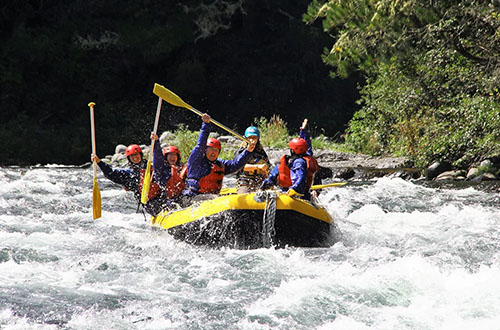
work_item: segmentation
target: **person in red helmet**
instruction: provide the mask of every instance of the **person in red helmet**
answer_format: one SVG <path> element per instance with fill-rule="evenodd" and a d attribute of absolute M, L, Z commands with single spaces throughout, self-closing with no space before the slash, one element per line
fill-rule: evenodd
<path fill-rule="evenodd" d="M 221 144 L 219 140 L 208 137 L 211 129 L 210 121 L 211 119 L 209 115 L 205 113 L 202 117 L 203 122 L 198 140 L 187 161 L 188 172 L 188 176 L 183 196 L 192 197 L 199 194 L 218 194 L 222 187 L 222 182 L 224 175 L 235 172 L 243 167 L 251 156 L 255 146 L 254 142 L 250 143 L 244 151 L 231 160 L 217 159 L 221 150 Z M 184 204 L 188 203 L 185 200 Z"/>
<path fill-rule="evenodd" d="M 159 143 L 155 143 L 153 154 L 153 165 L 155 178 L 161 186 L 165 187 L 165 192 L 170 200 L 176 201 L 179 196 L 181 196 L 185 186 L 185 182 L 187 175 L 187 166 L 182 163 L 180 150 L 175 146 L 167 146 L 162 150 Z M 151 138 L 158 142 L 158 137 L 155 133 L 151 133 Z"/>
<path fill-rule="evenodd" d="M 274 168 L 268 178 L 261 184 L 261 189 L 266 189 L 274 185 L 279 185 L 282 190 L 287 192 L 291 196 L 299 194 L 305 199 L 311 199 L 310 189 L 315 179 L 315 175 L 319 168 L 318 164 L 312 153 L 312 146 L 309 134 L 305 129 L 307 122 L 306 118 L 300 128 L 299 137 L 291 139 L 289 143 L 290 155 L 285 155 L 281 157 L 279 165 Z"/>
<path fill-rule="evenodd" d="M 91 160 L 96 162 L 106 178 L 107 178 L 113 182 L 121 185 L 128 191 L 132 191 L 136 199 L 140 204 L 143 181 L 147 163 L 143 156 L 143 152 L 139 145 L 133 144 L 126 147 L 125 155 L 127 156 L 129 167 L 128 169 L 114 169 L 109 165 L 101 161 L 97 155 L 91 155 Z M 158 214 L 162 210 L 162 206 L 165 198 L 163 193 L 163 189 L 153 177 L 148 197 L 148 202 L 144 205 L 144 209 L 150 214 L 154 216 Z"/>

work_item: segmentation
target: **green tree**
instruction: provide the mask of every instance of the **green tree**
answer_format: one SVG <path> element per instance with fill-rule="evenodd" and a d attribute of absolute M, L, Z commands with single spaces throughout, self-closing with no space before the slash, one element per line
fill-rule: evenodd
<path fill-rule="evenodd" d="M 500 1 L 453 0 L 455 1 L 413 0 L 404 1 L 382 0 L 331 0 L 324 3 L 314 0 L 309 6 L 303 20 L 308 23 L 321 19 L 324 30 L 334 38 L 333 47 L 324 50 L 323 61 L 334 68 L 332 75 L 346 77 L 356 71 L 361 71 L 366 77 L 366 82 L 361 91 L 361 108 L 350 123 L 347 141 L 361 151 L 373 153 L 388 152 L 413 156 L 419 165 L 423 165 L 435 159 L 447 159 L 460 166 L 485 156 L 500 152 L 498 115 L 500 96 L 498 89 L 500 78 Z"/>

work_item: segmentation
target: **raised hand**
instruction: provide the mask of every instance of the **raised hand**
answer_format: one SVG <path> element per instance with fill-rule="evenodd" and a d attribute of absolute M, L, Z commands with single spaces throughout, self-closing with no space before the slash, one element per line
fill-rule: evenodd
<path fill-rule="evenodd" d="M 302 130 L 306 128 L 308 121 L 308 120 L 309 119 L 305 118 L 300 128 L 300 130 Z"/>

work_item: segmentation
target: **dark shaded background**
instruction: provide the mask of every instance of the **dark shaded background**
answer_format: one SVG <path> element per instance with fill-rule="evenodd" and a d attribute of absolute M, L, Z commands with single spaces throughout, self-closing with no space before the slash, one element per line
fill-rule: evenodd
<path fill-rule="evenodd" d="M 344 130 L 356 108 L 358 80 L 334 80 L 329 77 L 329 68 L 320 60 L 323 48 L 333 43 L 319 26 L 307 26 L 302 21 L 302 14 L 306 11 L 309 0 L 256 1 L 240 1 L 243 5 L 232 14 L 227 5 L 236 5 L 238 1 L 126 1 L 26 1 L 21 2 L 9 0 L 0 5 L 0 138 L 2 142 L 1 165 L 27 165 L 41 163 L 80 164 L 88 161 L 91 150 L 88 102 L 96 102 L 96 134 L 98 155 L 112 154 L 117 143 L 149 143 L 149 133 L 153 127 L 157 98 L 152 92 L 154 82 L 161 83 L 197 109 L 207 112 L 219 121 L 242 132 L 257 117 L 279 114 L 293 132 L 307 116 L 314 133 L 334 137 Z M 185 109 L 174 108 L 164 102 L 159 130 L 173 129 L 182 122 L 197 130 L 201 119 Z M 203 19 L 211 23 L 206 26 L 226 25 L 230 29 L 221 29 L 204 39 L 196 23 Z"/>

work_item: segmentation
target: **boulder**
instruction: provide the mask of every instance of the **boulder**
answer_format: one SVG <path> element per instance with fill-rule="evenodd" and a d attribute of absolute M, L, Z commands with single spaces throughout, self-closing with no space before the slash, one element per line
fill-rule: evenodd
<path fill-rule="evenodd" d="M 355 171 L 351 168 L 341 168 L 336 171 L 334 177 L 346 180 L 354 177 L 355 175 Z"/>
<path fill-rule="evenodd" d="M 472 180 L 480 174 L 479 169 L 475 167 L 473 167 L 468 170 L 466 177 L 467 180 Z"/>
<path fill-rule="evenodd" d="M 494 174 L 486 172 L 478 175 L 470 180 L 470 181 L 475 182 L 490 181 L 494 180 L 498 180 L 498 179 Z"/>
<path fill-rule="evenodd" d="M 331 169 L 327 167 L 319 166 L 319 169 L 317 173 L 316 172 L 316 176 L 320 176 L 318 177 L 322 180 L 326 179 L 331 178 L 333 177 L 333 173 L 332 169 Z"/>
<path fill-rule="evenodd" d="M 172 141 L 176 139 L 176 137 L 174 133 L 168 131 L 164 131 L 159 138 L 159 141 L 162 143 L 168 143 L 168 141 Z"/>
<path fill-rule="evenodd" d="M 481 168 L 488 169 L 489 169 L 493 167 L 493 163 L 490 159 L 486 159 L 482 161 L 481 162 L 479 167 Z"/>
<path fill-rule="evenodd" d="M 426 169 L 426 171 L 425 175 L 427 180 L 432 180 L 442 173 L 446 171 L 452 170 L 451 169 L 451 164 L 447 162 L 444 162 L 436 161 Z"/>
<path fill-rule="evenodd" d="M 121 161 L 122 160 L 128 158 L 122 153 L 116 153 L 112 156 L 111 157 L 111 162 L 113 163 L 117 163 Z"/>
<path fill-rule="evenodd" d="M 126 146 L 122 144 L 118 144 L 117 146 L 116 144 L 115 150 L 115 154 L 124 154 L 126 149 Z"/>
<path fill-rule="evenodd" d="M 412 179 L 416 179 L 420 178 L 421 175 L 420 170 L 416 169 L 401 169 L 399 170 L 398 170 L 389 175 L 389 177 L 396 178 L 400 178 L 406 180 Z"/>
<path fill-rule="evenodd" d="M 451 171 L 447 171 L 440 173 L 436 178 L 435 176 L 435 180 L 465 180 L 465 175 L 466 175 L 465 171 L 461 170 L 453 170 Z"/>

